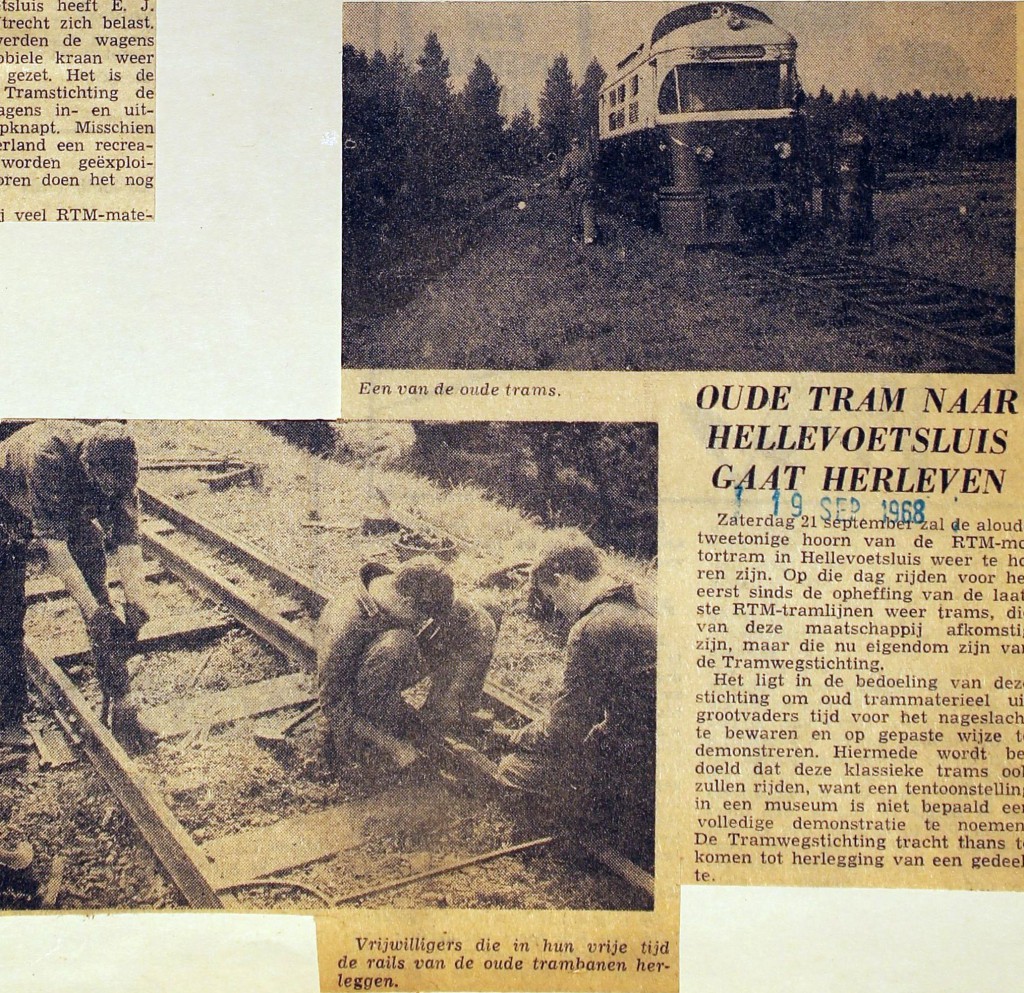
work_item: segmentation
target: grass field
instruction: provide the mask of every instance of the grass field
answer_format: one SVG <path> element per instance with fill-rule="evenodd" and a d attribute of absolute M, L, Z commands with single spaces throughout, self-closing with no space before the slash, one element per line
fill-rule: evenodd
<path fill-rule="evenodd" d="M 970 175 L 916 174 L 909 185 L 880 193 L 875 204 L 879 230 L 874 253 L 877 260 L 945 279 L 1012 295 L 1014 290 L 1015 254 L 1015 203 L 1013 166 L 1002 163 L 975 169 Z"/>
<path fill-rule="evenodd" d="M 658 234 L 643 231 L 617 216 L 602 214 L 603 244 L 584 249 L 569 238 L 566 203 L 548 182 L 503 202 L 463 234 L 458 244 L 439 231 L 444 246 L 426 251 L 421 233 L 400 295 L 379 294 L 376 308 L 346 307 L 343 313 L 343 363 L 353 367 L 666 370 L 676 369 L 970 371 L 971 356 L 957 357 L 931 342 L 909 342 L 886 327 L 828 299 L 816 299 L 754 278 L 724 252 L 685 251 Z M 879 231 L 870 257 L 916 271 L 1002 291 L 1012 292 L 1014 264 L 1014 208 L 1013 169 L 994 168 L 966 179 L 933 175 L 877 196 Z M 351 288 L 388 280 L 387 273 L 354 272 L 344 277 Z"/>

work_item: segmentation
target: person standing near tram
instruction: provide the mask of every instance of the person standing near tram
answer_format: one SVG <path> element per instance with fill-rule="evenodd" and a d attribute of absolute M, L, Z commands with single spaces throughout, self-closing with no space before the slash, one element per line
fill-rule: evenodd
<path fill-rule="evenodd" d="M 596 243 L 597 235 L 595 196 L 595 162 L 590 142 L 582 143 L 578 137 L 572 136 L 570 148 L 563 160 L 559 172 L 559 182 L 562 189 L 568 192 L 570 209 L 570 222 L 574 240 L 581 239 L 586 246 Z"/>

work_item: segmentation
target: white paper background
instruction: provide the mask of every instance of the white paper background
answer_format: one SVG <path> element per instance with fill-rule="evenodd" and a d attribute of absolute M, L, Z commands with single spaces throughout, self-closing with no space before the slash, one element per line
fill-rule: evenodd
<path fill-rule="evenodd" d="M 21 917 L 0 919 L 0 946 L 3 950 L 0 984 L 1 993 L 38 993 L 53 990 L 72 990 L 76 993 L 224 993 L 235 990 L 247 993 L 315 993 L 319 987 L 315 950 L 315 928 L 312 918 L 302 916 L 168 914 L 124 915 Z"/>
<path fill-rule="evenodd" d="M 680 943 L 683 993 L 926 993 L 1009 993 L 1024 987 L 1024 894 L 904 890 L 683 887 Z"/>

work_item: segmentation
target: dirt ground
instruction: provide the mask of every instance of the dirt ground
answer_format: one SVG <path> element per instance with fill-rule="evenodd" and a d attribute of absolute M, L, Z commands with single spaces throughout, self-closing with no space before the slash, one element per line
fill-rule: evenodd
<path fill-rule="evenodd" d="M 343 363 L 353 367 L 668 370 L 806 370 L 971 371 L 972 355 L 951 357 L 930 343 L 911 342 L 834 301 L 771 285 L 744 270 L 743 264 L 722 251 L 682 250 L 661 235 L 640 230 L 620 217 L 604 213 L 599 218 L 605 243 L 585 250 L 569 238 L 566 203 L 546 182 L 495 208 L 490 225 L 480 225 L 461 257 L 419 275 L 418 293 L 389 313 L 343 313 Z M 904 187 L 877 194 L 878 236 L 868 257 L 914 271 L 1012 293 L 1015 225 L 1013 169 L 993 168 L 969 181 L 945 182 L 942 176 L 919 177 Z"/>
<path fill-rule="evenodd" d="M 494 536 L 493 546 L 464 550 L 451 566 L 461 591 L 489 598 L 506 612 L 492 676 L 543 708 L 558 690 L 563 662 L 558 641 L 523 615 L 520 589 L 480 588 L 480 579 L 498 565 L 520 560 L 541 533 L 538 525 L 519 512 L 496 505 L 472 487 L 446 491 L 418 477 L 382 468 L 373 462 L 408 442 L 398 429 L 346 426 L 345 450 L 371 452 L 367 459 L 342 465 L 301 452 L 254 424 L 146 422 L 131 425 L 140 447 L 143 484 L 166 492 L 332 589 L 353 577 L 363 560 L 398 563 L 393 534 L 363 536 L 362 516 L 387 513 L 386 499 L 440 523 Z M 288 873 L 287 883 L 248 885 L 235 892 L 243 907 L 320 907 L 383 881 L 537 836 L 542 826 L 521 822 L 501 797 L 474 796 L 432 772 L 422 784 L 405 782 L 371 751 L 350 761 L 341 775 L 324 764 L 322 729 L 311 719 L 283 746 L 259 747 L 253 733 L 272 727 L 278 718 L 270 716 L 166 738 L 137 763 L 199 845 L 294 815 L 423 786 L 438 801 L 397 816 L 369 816 L 365 838 L 333 857 Z M 111 793 L 82 756 L 76 765 L 40 770 L 33 752 L 19 766 L 1 770 L 0 790 L 11 838 L 29 838 L 37 850 L 35 874 L 43 889 L 62 858 L 63 874 L 52 904 L 58 909 L 182 906 L 182 900 Z M 564 851 L 544 848 L 528 855 L 505 858 L 356 902 L 368 905 L 454 907 L 640 908 L 627 885 Z M 148 652 L 131 660 L 133 693 L 141 706 L 154 706 L 285 674 L 294 668 L 286 659 L 238 628 L 199 646 Z M 231 454 L 266 465 L 261 484 L 212 493 L 197 471 L 147 472 L 147 460 L 208 455 Z M 65 598 L 30 607 L 28 633 L 47 642 L 82 626 L 75 606 Z M 152 584 L 155 617 L 218 611 L 167 579 Z M 259 589 L 245 568 L 207 551 L 206 564 L 237 585 Z M 38 907 L 40 899 L 0 879 L 0 909 Z M 309 632 L 314 619 L 292 598 L 264 589 L 265 596 Z M 89 665 L 70 670 L 85 695 L 98 710 L 99 694 Z M 652 566 L 615 556 L 612 561 L 621 574 L 649 580 Z"/>

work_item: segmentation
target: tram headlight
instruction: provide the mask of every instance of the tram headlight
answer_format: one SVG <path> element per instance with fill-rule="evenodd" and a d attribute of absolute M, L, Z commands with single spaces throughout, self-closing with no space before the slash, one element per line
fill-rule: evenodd
<path fill-rule="evenodd" d="M 697 158 L 704 163 L 709 163 L 715 158 L 715 151 L 711 146 L 702 144 L 695 147 L 694 152 Z"/>
<path fill-rule="evenodd" d="M 774 149 L 780 159 L 787 160 L 792 157 L 793 151 L 791 144 L 786 141 L 780 141 L 774 145 Z"/>

